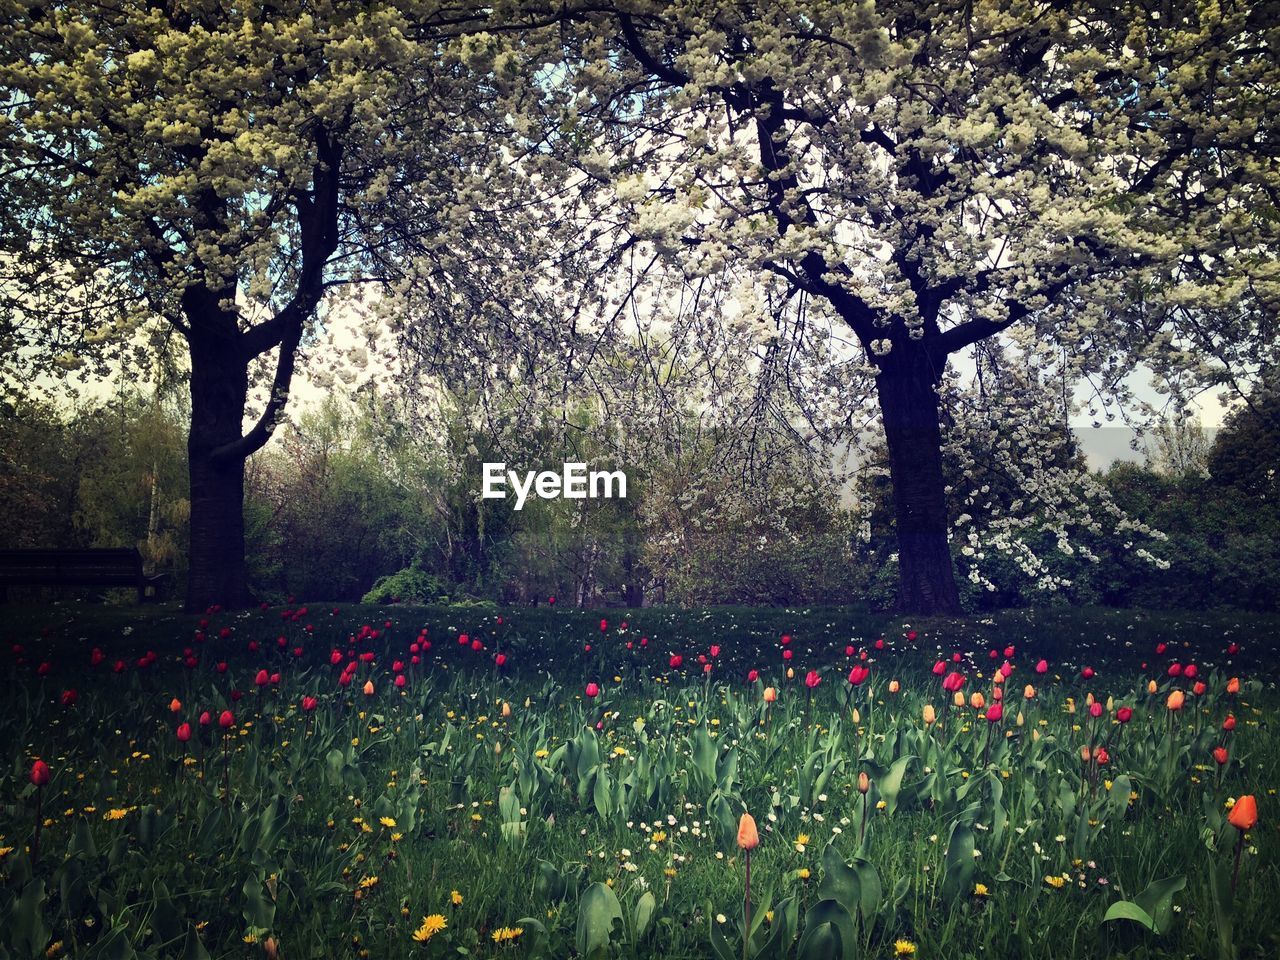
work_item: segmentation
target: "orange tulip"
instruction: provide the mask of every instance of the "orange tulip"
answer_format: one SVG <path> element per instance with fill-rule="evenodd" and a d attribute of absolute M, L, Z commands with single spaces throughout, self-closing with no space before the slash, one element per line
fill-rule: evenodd
<path fill-rule="evenodd" d="M 1158 688 L 1157 682 L 1153 679 L 1148 682 L 1147 689 L 1148 694 L 1153 695 L 1157 692 Z"/>
<path fill-rule="evenodd" d="M 1256 825 L 1258 818 L 1256 800 L 1253 795 L 1244 795 L 1237 799 L 1228 816 L 1229 823 L 1242 831 L 1250 830 Z"/>
<path fill-rule="evenodd" d="M 1091 752 L 1089 746 L 1085 745 L 1080 748 L 1080 754 L 1082 762 L 1088 763 L 1091 758 Z"/>
<path fill-rule="evenodd" d="M 765 688 L 763 692 L 763 699 L 765 703 L 771 704 L 777 701 L 777 689 L 771 686 Z"/>
<path fill-rule="evenodd" d="M 857 788 L 859 792 L 864 795 L 869 791 L 870 785 L 869 775 L 864 771 L 859 773 L 857 781 Z"/>
<path fill-rule="evenodd" d="M 936 712 L 934 707 L 930 704 L 926 704 L 923 709 L 923 718 L 926 725 L 932 725 L 936 720 Z"/>
<path fill-rule="evenodd" d="M 1228 682 L 1226 688 L 1226 692 L 1233 695 L 1238 693 L 1240 688 L 1240 681 L 1238 677 L 1233 677 Z"/>
<path fill-rule="evenodd" d="M 795 672 L 793 668 L 788 667 L 786 674 L 788 680 L 792 680 L 795 676 Z"/>
<path fill-rule="evenodd" d="M 1025 699 L 1030 700 L 1034 698 L 1036 691 L 1032 685 L 1028 684 L 1024 688 L 1023 694 Z"/>
<path fill-rule="evenodd" d="M 374 694 L 375 690 L 372 680 L 367 680 L 363 688 L 363 693 L 367 696 L 371 696 Z"/>
<path fill-rule="evenodd" d="M 958 690 L 954 692 L 953 701 L 954 705 L 958 708 L 964 708 L 966 701 L 962 691 Z"/>
<path fill-rule="evenodd" d="M 890 681 L 888 688 L 889 693 L 893 694 L 897 694 L 900 690 L 900 686 L 899 681 L 895 680 Z"/>
<path fill-rule="evenodd" d="M 181 712 L 182 708 L 182 704 L 180 700 L 176 698 L 173 698 L 169 706 L 170 711 L 175 714 Z"/>
<path fill-rule="evenodd" d="M 748 813 L 743 813 L 740 818 L 738 830 L 737 841 L 739 848 L 745 851 L 755 850 L 759 845 L 760 841 L 756 824 L 752 816 Z"/>
<path fill-rule="evenodd" d="M 978 710 L 982 709 L 985 705 L 985 696 L 980 692 L 976 691 L 972 693 L 970 700 L 970 705 L 973 709 Z"/>
<path fill-rule="evenodd" d="M 1185 701 L 1185 694 L 1180 690 L 1174 690 L 1169 695 L 1167 701 L 1167 708 L 1171 711 L 1178 711 L 1182 709 Z"/>

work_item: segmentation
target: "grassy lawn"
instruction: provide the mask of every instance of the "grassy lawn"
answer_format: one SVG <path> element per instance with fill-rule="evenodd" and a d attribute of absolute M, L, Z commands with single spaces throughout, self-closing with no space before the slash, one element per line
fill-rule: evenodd
<path fill-rule="evenodd" d="M 1279 887 L 1275 659 L 1280 618 L 1244 614 L 1051 609 L 927 623 L 842 609 L 576 610 L 321 606 L 184 616 L 176 608 L 57 604 L 0 608 L 0 679 L 8 708 L 0 716 L 0 956 L 135 956 L 298 957 L 524 956 L 915 957 L 1271 957 L 1280 953 L 1280 921 L 1270 906 Z M 745 858 L 736 841 L 742 812 L 754 815 L 762 841 L 751 857 L 751 929 L 744 928 Z M 1231 801 L 1255 794 L 1261 819 L 1246 835 L 1226 820 Z M 941 683 L 952 672 L 963 680 L 958 707 Z M 48 785 L 30 782 L 37 757 L 50 765 Z"/>

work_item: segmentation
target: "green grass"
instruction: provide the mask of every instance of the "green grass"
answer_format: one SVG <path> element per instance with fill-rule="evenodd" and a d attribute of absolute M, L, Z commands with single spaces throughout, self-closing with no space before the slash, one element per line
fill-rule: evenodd
<path fill-rule="evenodd" d="M 604 611 L 318 606 L 287 620 L 280 609 L 189 618 L 168 607 L 53 606 L 4 608 L 0 658 L 7 708 L 0 717 L 0 866 L 0 955 L 41 955 L 57 940 L 71 956 L 255 956 L 271 936 L 284 956 L 573 956 L 598 917 L 621 911 L 605 955 L 742 956 L 743 855 L 734 842 L 740 813 L 754 814 L 763 839 L 751 862 L 755 916 L 772 907 L 750 942 L 748 956 L 819 956 L 843 930 L 845 956 L 893 957 L 898 939 L 915 944 L 917 957 L 1272 957 L 1280 950 L 1275 792 L 1280 754 L 1273 722 L 1276 619 L 1241 614 L 1053 609 L 954 621 L 911 621 L 843 610 Z M 934 661 L 959 652 L 966 691 L 993 697 L 992 673 L 1013 645 L 1005 718 L 995 726 L 971 708 L 945 710 Z M 1129 919 L 1102 923 L 1108 908 L 1169 877 L 1185 879 L 1152 931 Z M 1227 798 L 1256 793 L 1262 818 L 1245 843 L 1237 890 L 1229 892 L 1237 831 L 1224 821 Z M 1193 684 L 1165 673 L 1173 659 L 1197 665 L 1205 690 L 1174 717 L 1164 708 L 1168 690 Z M 49 761 L 54 779 L 42 793 L 41 856 L 32 863 L 36 792 L 27 775 L 36 756 Z M 1129 724 L 1087 715 L 1086 694 L 1135 708 Z M 375 653 L 346 688 L 337 684 L 349 651 Z M 441 913 L 448 926 L 425 944 L 412 939 L 424 916 Z M 1103 768 L 1081 763 L 1080 746 L 1105 743 L 1110 758 Z M 854 689 L 845 676 L 864 650 L 872 673 Z M 433 646 L 414 667 L 408 648 L 424 627 Z M 185 750 L 173 734 L 183 720 L 197 728 Z M 225 740 L 216 719 L 227 708 L 237 720 Z M 258 670 L 281 673 L 280 685 L 256 686 Z M 789 681 L 778 638 L 792 635 Z M 394 660 L 405 660 L 405 688 L 393 686 Z M 495 931 L 520 926 L 517 940 L 495 944 Z M 1219 769 L 1210 751 L 1223 741 L 1231 759 Z M 944 716 L 930 728 L 921 719 L 926 702 Z M 779 702 L 765 709 L 763 686 L 777 686 Z M 709 677 L 697 660 L 719 646 Z M 1229 710 L 1239 723 L 1230 735 L 1219 728 Z M 801 680 L 811 668 L 821 675 L 813 692 Z M 1244 681 L 1238 696 L 1225 693 L 1229 676 Z M 313 714 L 300 709 L 304 694 L 319 698 Z M 358 639 L 365 623 L 381 635 Z"/>

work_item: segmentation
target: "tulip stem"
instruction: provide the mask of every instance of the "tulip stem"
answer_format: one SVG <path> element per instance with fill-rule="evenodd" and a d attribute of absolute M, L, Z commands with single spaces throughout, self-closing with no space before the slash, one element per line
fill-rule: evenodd
<path fill-rule="evenodd" d="M 33 867 L 37 865 L 39 859 L 42 825 L 42 805 L 43 787 L 38 786 L 35 815 L 35 826 L 32 847 L 32 853 L 31 862 Z"/>
<path fill-rule="evenodd" d="M 1238 831 L 1238 837 L 1235 854 L 1231 885 L 1231 891 L 1233 896 L 1236 888 L 1239 869 L 1244 839 L 1244 831 Z"/>
<path fill-rule="evenodd" d="M 744 928 L 743 959 L 747 960 L 751 933 L 751 897 L 750 893 L 751 879 L 751 850 L 744 850 L 745 870 L 744 917 Z"/>

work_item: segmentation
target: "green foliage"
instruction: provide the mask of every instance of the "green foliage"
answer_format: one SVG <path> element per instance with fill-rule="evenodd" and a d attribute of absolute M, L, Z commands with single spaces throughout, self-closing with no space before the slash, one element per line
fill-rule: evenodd
<path fill-rule="evenodd" d="M 429 574 L 417 567 L 409 567 L 391 575 L 380 577 L 369 592 L 365 594 L 361 602 L 366 604 L 409 603 L 427 604 L 448 602 L 449 598 L 446 586 L 439 577 Z"/>

